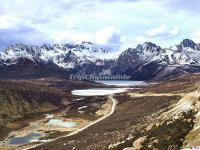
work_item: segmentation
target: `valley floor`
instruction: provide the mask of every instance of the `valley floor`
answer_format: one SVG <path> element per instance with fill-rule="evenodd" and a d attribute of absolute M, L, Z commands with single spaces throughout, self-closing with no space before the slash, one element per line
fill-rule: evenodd
<path fill-rule="evenodd" d="M 4 150 L 7 149 L 23 149 L 29 147 L 33 145 L 37 145 L 43 141 L 52 141 L 52 139 L 73 133 L 87 126 L 99 118 L 102 118 L 102 116 L 106 116 L 111 110 L 113 103 L 111 99 L 105 96 L 97 97 L 87 97 L 81 98 L 78 96 L 73 96 L 70 90 L 82 88 L 97 87 L 105 87 L 105 85 L 91 83 L 81 82 L 74 82 L 63 80 L 58 80 L 46 79 L 44 80 L 34 80 L 4 81 L 0 81 L 0 99 L 6 107 L 0 106 L 0 140 L 0 149 Z M 10 144 L 11 140 L 19 138 L 21 140 L 15 140 L 23 143 L 27 136 L 32 133 L 41 134 L 40 139 L 32 139 L 33 142 L 29 144 L 17 145 Z M 48 122 L 55 119 L 63 120 L 64 122 L 75 123 L 75 126 L 65 128 L 67 127 L 56 125 L 49 125 Z M 24 105 L 30 105 L 33 109 L 29 108 L 28 111 L 24 111 L 24 116 L 16 110 L 24 109 Z M 15 117 L 18 114 L 18 118 L 10 119 L 11 117 Z M 1 114 L 6 114 L 4 119 Z M 5 91 L 10 94 L 8 94 L 4 96 Z M 26 94 L 30 96 L 27 99 Z M 22 97 L 22 99 L 18 99 L 18 97 Z M 49 106 L 49 109 L 45 109 L 45 108 Z M 38 97 L 39 101 L 36 101 Z M 45 96 L 42 95 L 44 92 Z M 26 95 L 22 95 L 25 93 Z"/>
<path fill-rule="evenodd" d="M 77 131 L 69 133 L 65 133 L 66 135 L 48 142 L 43 143 L 35 147 L 32 147 L 31 150 L 109 150 L 155 150 L 153 149 L 162 150 L 170 150 L 187 149 L 187 147 L 200 145 L 200 105 L 199 101 L 200 95 L 200 74 L 193 74 L 157 84 L 150 84 L 147 86 L 140 89 L 133 89 L 124 93 L 113 95 L 115 96 L 103 97 L 91 97 L 87 104 L 92 103 L 97 103 L 97 99 L 102 102 L 100 106 L 101 109 L 95 109 L 95 113 L 100 116 L 96 118 L 94 117 L 90 118 L 91 122 L 80 128 Z M 80 104 L 76 109 L 83 105 Z M 76 114 L 74 111 L 72 114 Z M 23 147 L 19 147 L 21 150 Z"/>
<path fill-rule="evenodd" d="M 64 137 L 52 142 L 46 143 L 38 147 L 32 148 L 36 150 L 52 150 L 56 149 L 63 150 L 69 149 L 86 150 L 105 150 L 109 149 L 114 150 L 134 150 L 138 149 L 147 150 L 153 149 L 164 150 L 170 149 L 174 150 L 186 148 L 195 145 L 200 145 L 199 138 L 199 128 L 198 121 L 199 101 L 200 93 L 198 89 L 199 87 L 200 75 L 191 75 L 172 80 L 155 85 L 150 85 L 143 89 L 137 89 L 124 93 L 115 95 L 115 98 L 118 102 L 115 112 L 109 117 L 99 122 L 77 134 L 69 137 Z"/>

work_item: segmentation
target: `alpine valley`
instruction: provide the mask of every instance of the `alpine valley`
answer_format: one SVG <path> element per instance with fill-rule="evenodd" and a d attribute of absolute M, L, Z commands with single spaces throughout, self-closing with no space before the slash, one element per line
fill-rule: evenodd
<path fill-rule="evenodd" d="M 0 52 L 0 150 L 170 150 L 187 149 L 188 147 L 200 145 L 200 70 L 200 45 L 188 39 L 184 39 L 180 44 L 167 48 L 163 48 L 150 42 L 147 42 L 134 48 L 129 48 L 116 57 L 115 52 L 100 47 L 94 44 L 87 42 L 80 44 L 55 44 L 53 45 L 45 44 L 41 46 L 18 44 L 11 45 Z M 81 81 L 68 79 L 70 74 L 79 75 L 124 75 L 131 76 L 131 79 L 126 81 L 122 80 Z"/>
<path fill-rule="evenodd" d="M 200 6 L 200 0 L 56 0 L 0 0 L 0 150 L 200 150 Z"/>

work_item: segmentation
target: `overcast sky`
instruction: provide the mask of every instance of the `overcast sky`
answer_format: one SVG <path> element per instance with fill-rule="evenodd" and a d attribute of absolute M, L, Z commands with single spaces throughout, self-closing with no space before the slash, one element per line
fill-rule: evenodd
<path fill-rule="evenodd" d="M 2 49 L 6 46 L 13 43 L 35 44 L 50 43 L 60 43 L 89 41 L 99 45 L 116 49 L 123 49 L 129 47 L 134 47 L 138 44 L 147 41 L 153 42 L 165 47 L 180 43 L 183 38 L 191 38 L 196 42 L 200 42 L 200 0 L 0 0 L 0 49 Z"/>

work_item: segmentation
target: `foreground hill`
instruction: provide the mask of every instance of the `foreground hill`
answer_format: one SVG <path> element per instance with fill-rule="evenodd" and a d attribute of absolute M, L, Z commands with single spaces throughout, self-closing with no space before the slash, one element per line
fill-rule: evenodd
<path fill-rule="evenodd" d="M 0 135 L 0 139 L 7 135 L 11 130 L 16 129 L 20 127 L 10 127 L 10 122 L 11 124 L 17 121 L 23 121 L 19 123 L 26 126 L 29 121 L 43 117 L 43 113 L 49 113 L 59 111 L 65 108 L 71 104 L 73 99 L 71 92 L 71 90 L 76 89 L 86 88 L 93 87 L 103 87 L 103 85 L 91 83 L 87 83 L 78 81 L 77 82 L 73 81 L 62 80 L 48 79 L 42 79 L 40 80 L 8 80 L 0 81 Z"/>
<path fill-rule="evenodd" d="M 69 104 L 70 103 L 70 99 L 68 98 L 68 94 L 65 93 L 60 90 L 55 90 L 57 89 L 50 88 L 46 85 L 37 83 L 33 83 L 29 81 L 0 81 L 0 104 L 1 102 L 0 109 L 0 133 L 7 135 L 5 134 L 11 130 L 7 127 L 8 123 L 11 123 L 29 116 L 30 115 L 48 112 L 50 112 L 58 109 Z M 1 139 L 4 135 L 0 135 Z"/>

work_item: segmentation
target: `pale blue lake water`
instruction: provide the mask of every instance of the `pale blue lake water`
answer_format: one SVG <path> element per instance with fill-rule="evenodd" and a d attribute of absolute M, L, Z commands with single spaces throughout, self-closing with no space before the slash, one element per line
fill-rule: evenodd
<path fill-rule="evenodd" d="M 122 93 L 127 91 L 129 89 L 123 88 L 94 88 L 90 89 L 76 90 L 74 90 L 72 92 L 73 95 L 82 96 L 102 96 L 112 94 Z"/>
<path fill-rule="evenodd" d="M 10 140 L 9 144 L 12 145 L 20 145 L 29 143 L 31 140 L 37 139 L 43 135 L 41 133 L 37 133 L 31 132 L 26 135 L 21 137 L 14 137 Z"/>
<path fill-rule="evenodd" d="M 64 127 L 73 127 L 77 125 L 77 123 L 75 122 L 69 122 L 58 119 L 53 119 L 49 120 L 47 124 L 50 125 L 52 125 Z"/>

